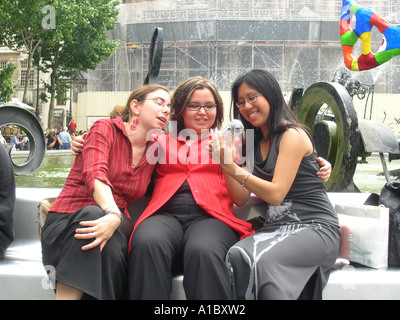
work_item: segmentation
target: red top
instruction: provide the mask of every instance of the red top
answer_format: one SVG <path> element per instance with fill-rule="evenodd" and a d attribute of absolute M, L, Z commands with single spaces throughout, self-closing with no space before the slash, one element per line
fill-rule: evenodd
<path fill-rule="evenodd" d="M 132 146 L 130 141 L 126 134 L 125 126 L 120 117 L 115 119 L 102 119 L 95 122 L 91 127 L 88 133 L 81 155 L 77 156 L 71 169 L 63 189 L 55 202 L 52 206 L 50 211 L 62 213 L 72 213 L 85 206 L 92 205 L 97 205 L 92 196 L 95 178 L 99 180 L 111 187 L 115 201 L 121 211 L 128 215 L 128 211 L 124 212 L 129 203 L 137 200 L 143 197 L 150 182 L 155 165 L 147 162 L 144 155 L 138 166 L 132 169 Z"/>
<path fill-rule="evenodd" d="M 158 140 L 159 144 L 154 144 L 148 149 L 147 154 L 148 160 L 159 151 L 160 156 L 154 181 L 154 190 L 150 202 L 136 223 L 135 228 L 145 219 L 149 217 L 164 205 L 176 192 L 186 179 L 195 201 L 202 208 L 212 216 L 224 222 L 239 234 L 241 239 L 254 233 L 250 224 L 234 216 L 233 212 L 234 206 L 226 187 L 222 170 L 217 162 L 213 162 L 205 148 L 210 137 L 209 134 L 198 140 L 189 147 L 180 136 L 177 140 L 168 134 L 158 136 Z"/>
<path fill-rule="evenodd" d="M 77 126 L 78 125 L 74 122 L 72 120 L 69 124 L 70 128 L 71 131 L 75 131 Z"/>

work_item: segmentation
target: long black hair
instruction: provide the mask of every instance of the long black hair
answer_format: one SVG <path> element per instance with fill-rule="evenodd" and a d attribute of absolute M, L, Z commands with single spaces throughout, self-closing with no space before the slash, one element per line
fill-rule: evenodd
<path fill-rule="evenodd" d="M 270 114 L 266 124 L 267 130 L 267 135 L 266 139 L 269 140 L 277 133 L 294 127 L 297 128 L 305 128 L 305 126 L 299 123 L 294 114 L 287 104 L 283 96 L 282 91 L 277 81 L 273 75 L 267 71 L 258 69 L 254 69 L 247 73 L 238 77 L 233 84 L 231 92 L 232 96 L 232 105 L 234 118 L 240 120 L 246 129 L 255 129 L 255 142 L 261 140 L 263 136 L 260 129 L 254 127 L 242 117 L 236 105 L 238 101 L 238 91 L 241 84 L 245 83 L 256 90 L 263 95 L 270 105 Z"/>

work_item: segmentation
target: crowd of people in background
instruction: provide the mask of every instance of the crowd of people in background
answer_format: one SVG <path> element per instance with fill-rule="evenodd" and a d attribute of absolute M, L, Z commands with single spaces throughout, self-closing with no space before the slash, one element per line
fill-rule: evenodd
<path fill-rule="evenodd" d="M 29 140 L 27 136 L 22 136 L 19 130 L 16 134 L 11 137 L 8 143 L 7 142 L 6 138 L 3 136 L 1 132 L 0 133 L 0 144 L 1 144 L 5 147 L 9 146 L 7 145 L 13 146 L 14 150 L 18 150 L 22 151 L 29 150 Z"/>
<path fill-rule="evenodd" d="M 75 135 L 81 135 L 86 132 L 81 130 L 78 132 L 76 131 L 77 125 L 72 118 L 67 127 L 66 126 L 61 129 L 46 129 L 43 122 L 41 123 L 43 131 L 45 135 L 47 150 L 66 150 L 71 149 L 71 142 Z M 21 130 L 19 130 L 10 138 L 6 139 L 7 137 L 3 136 L 0 130 L 0 144 L 6 147 L 12 145 L 15 151 L 25 151 L 30 150 L 29 139 L 25 133 Z"/>
<path fill-rule="evenodd" d="M 72 118 L 68 125 L 62 129 L 56 130 L 47 130 L 48 134 L 46 136 L 46 144 L 48 150 L 67 150 L 71 148 L 71 141 L 74 139 L 75 135 L 81 135 L 86 132 L 81 130 L 78 132 L 76 131 L 77 125 Z"/>

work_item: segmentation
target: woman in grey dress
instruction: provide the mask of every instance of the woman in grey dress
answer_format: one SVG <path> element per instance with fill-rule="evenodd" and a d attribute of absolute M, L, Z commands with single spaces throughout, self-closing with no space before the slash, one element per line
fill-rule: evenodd
<path fill-rule="evenodd" d="M 253 70 L 235 80 L 232 89 L 232 99 L 235 106 L 235 114 L 243 123 L 246 129 L 254 129 L 254 170 L 250 173 L 232 162 L 234 152 L 230 151 L 219 135 L 219 144 L 215 142 L 218 137 L 214 136 L 214 144 L 209 148 L 220 152 L 221 163 L 230 195 L 240 202 L 245 203 L 252 192 L 265 202 L 265 222 L 260 230 L 254 235 L 240 241 L 229 250 L 226 261 L 231 273 L 237 299 L 321 299 L 323 289 L 329 277 L 329 270 L 334 263 L 338 253 L 340 234 L 337 216 L 328 198 L 322 181 L 317 175 L 319 168 L 316 152 L 311 138 L 305 129 L 296 119 L 284 99 L 279 85 L 272 75 L 262 70 Z M 232 159 L 225 161 L 227 156 Z"/>

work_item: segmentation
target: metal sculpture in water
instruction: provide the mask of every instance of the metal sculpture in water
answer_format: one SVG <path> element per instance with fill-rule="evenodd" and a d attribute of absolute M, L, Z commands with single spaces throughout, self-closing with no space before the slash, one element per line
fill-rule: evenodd
<path fill-rule="evenodd" d="M 16 106 L 15 103 L 7 103 L 0 106 L 0 128 L 7 125 L 15 125 L 24 131 L 29 139 L 30 147 L 29 153 L 26 159 L 23 163 L 18 165 L 13 162 L 14 173 L 17 175 L 28 175 L 32 174 L 39 169 L 43 161 L 46 149 L 45 137 L 41 126 L 37 118 L 29 111 L 19 106 Z M 10 146 L 7 149 L 10 155 L 12 149 Z"/>

